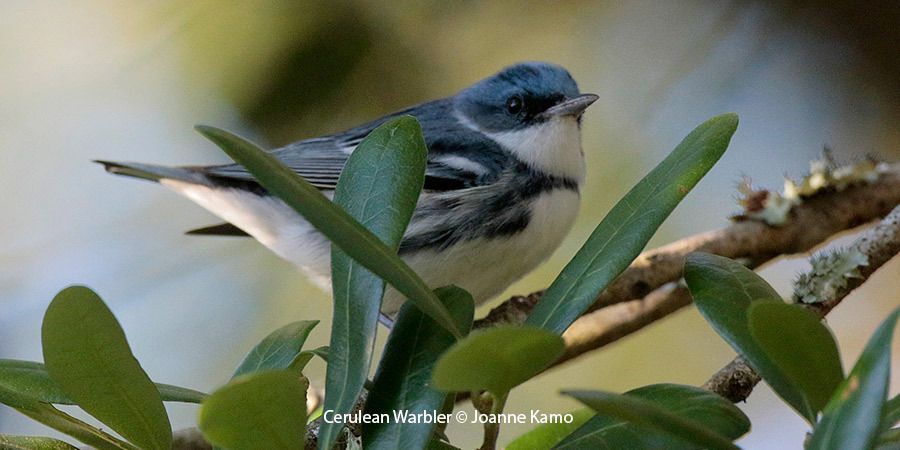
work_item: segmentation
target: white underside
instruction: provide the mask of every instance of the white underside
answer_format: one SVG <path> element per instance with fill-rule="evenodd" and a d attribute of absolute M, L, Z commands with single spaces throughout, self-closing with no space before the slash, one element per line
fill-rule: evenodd
<path fill-rule="evenodd" d="M 461 242 L 444 251 L 427 250 L 405 255 L 404 259 L 423 279 L 429 286 L 437 287 L 452 284 L 463 287 L 471 293 L 478 304 L 499 294 L 511 284 L 532 270 L 549 256 L 559 245 L 571 227 L 578 210 L 579 197 L 576 192 L 557 188 L 533 199 L 531 220 L 525 230 L 510 236 Z M 305 271 L 317 285 L 330 292 L 330 246 L 325 238 L 288 206 L 273 197 L 262 197 L 235 189 L 221 189 L 172 180 L 161 180 L 162 184 L 182 194 L 227 221 L 237 226 L 282 257 Z M 402 303 L 402 298 L 392 289 L 388 289 L 382 311 L 393 317 Z"/>

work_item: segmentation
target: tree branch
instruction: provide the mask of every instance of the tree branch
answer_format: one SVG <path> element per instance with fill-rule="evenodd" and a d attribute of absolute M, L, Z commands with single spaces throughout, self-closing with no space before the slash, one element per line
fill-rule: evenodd
<path fill-rule="evenodd" d="M 779 256 L 808 251 L 838 233 L 882 217 L 900 203 L 900 165 L 894 164 L 871 183 L 854 185 L 842 190 L 828 190 L 806 198 L 791 210 L 789 218 L 783 226 L 775 227 L 756 220 L 740 220 L 723 229 L 695 235 L 643 253 L 600 295 L 590 311 L 575 322 L 565 333 L 566 353 L 556 365 L 620 339 L 689 304 L 690 298 L 685 288 L 677 286 L 686 255 L 697 250 L 742 260 L 754 268 Z M 502 323 L 522 323 L 541 296 L 542 290 L 526 296 L 513 297 L 495 308 L 484 318 L 476 322 L 476 327 L 484 327 Z"/>
<path fill-rule="evenodd" d="M 830 298 L 823 298 L 820 302 L 806 305 L 810 309 L 823 317 L 839 304 L 854 290 L 861 285 L 877 270 L 900 252 L 900 206 L 898 206 L 876 226 L 866 231 L 848 247 L 846 251 L 857 251 L 866 256 L 868 264 L 859 267 L 859 276 L 851 278 L 846 285 L 836 290 Z M 702 386 L 734 402 L 739 402 L 746 399 L 760 380 L 760 378 L 740 355 L 713 376 Z M 811 272 L 806 276 L 806 283 L 813 283 L 823 275 Z"/>

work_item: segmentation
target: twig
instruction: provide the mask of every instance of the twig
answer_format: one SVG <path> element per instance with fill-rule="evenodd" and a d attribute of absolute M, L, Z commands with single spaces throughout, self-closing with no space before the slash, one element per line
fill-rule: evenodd
<path fill-rule="evenodd" d="M 877 270 L 900 252 L 900 206 L 898 206 L 876 226 L 867 230 L 848 247 L 848 251 L 857 251 L 866 256 L 868 261 L 867 265 L 859 267 L 859 276 L 852 278 L 848 284 L 834 292 L 831 298 L 823 299 L 823 302 L 806 305 L 812 310 L 823 317 L 847 297 L 847 295 L 862 284 Z M 715 374 L 702 386 L 734 402 L 739 402 L 746 399 L 760 379 L 741 357 L 738 357 Z M 816 276 L 809 273 L 808 282 L 812 282 Z"/>
<path fill-rule="evenodd" d="M 703 388 L 716 393 L 735 403 L 743 401 L 747 398 L 761 379 L 757 373 L 749 366 L 743 357 L 738 356 L 712 376 L 709 380 L 702 385 Z"/>

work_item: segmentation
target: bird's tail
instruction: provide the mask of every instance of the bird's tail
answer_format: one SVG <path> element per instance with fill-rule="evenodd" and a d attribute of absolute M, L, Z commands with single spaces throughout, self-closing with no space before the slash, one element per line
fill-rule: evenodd
<path fill-rule="evenodd" d="M 164 180 L 175 180 L 190 183 L 194 185 L 212 186 L 210 180 L 197 170 L 189 167 L 173 167 L 148 164 L 125 162 L 116 162 L 100 160 L 93 161 L 102 164 L 107 172 L 120 175 L 157 182 Z M 231 223 L 221 224 L 188 231 L 187 234 L 203 235 L 248 236 L 248 234 Z"/>
<path fill-rule="evenodd" d="M 158 182 L 163 179 L 171 179 L 207 185 L 208 181 L 204 175 L 188 168 L 182 167 L 172 167 L 138 163 L 95 160 L 95 162 L 103 165 L 106 171 L 110 173 Z"/>

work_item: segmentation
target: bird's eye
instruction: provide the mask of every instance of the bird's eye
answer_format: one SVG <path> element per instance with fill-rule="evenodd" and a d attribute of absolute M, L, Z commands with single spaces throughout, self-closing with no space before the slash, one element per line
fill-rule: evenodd
<path fill-rule="evenodd" d="M 508 112 L 513 115 L 517 115 L 522 111 L 524 104 L 522 97 L 515 95 L 506 100 L 506 107 Z"/>

